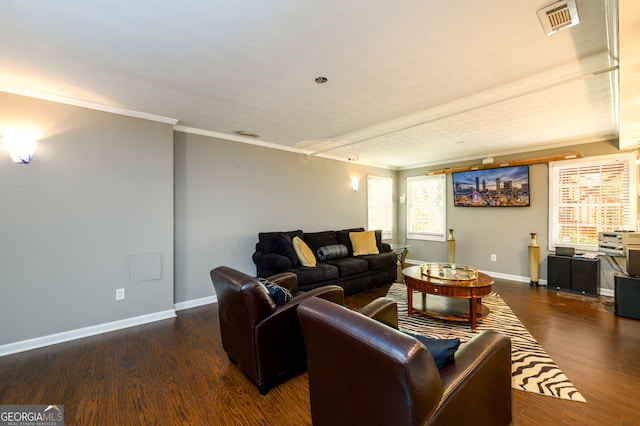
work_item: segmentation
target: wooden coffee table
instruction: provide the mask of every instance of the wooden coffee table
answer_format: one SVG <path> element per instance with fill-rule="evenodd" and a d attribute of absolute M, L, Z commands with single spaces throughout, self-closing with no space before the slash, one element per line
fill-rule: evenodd
<path fill-rule="evenodd" d="M 476 321 L 485 318 L 490 312 L 488 308 L 482 304 L 482 297 L 491 293 L 493 278 L 478 271 L 476 279 L 444 279 L 422 273 L 421 266 L 412 266 L 402 270 L 407 288 L 407 294 L 408 316 L 412 315 L 414 309 L 428 316 L 450 321 L 469 321 L 472 330 L 476 331 Z M 422 292 L 422 303 L 416 308 L 413 304 L 413 291 Z"/>

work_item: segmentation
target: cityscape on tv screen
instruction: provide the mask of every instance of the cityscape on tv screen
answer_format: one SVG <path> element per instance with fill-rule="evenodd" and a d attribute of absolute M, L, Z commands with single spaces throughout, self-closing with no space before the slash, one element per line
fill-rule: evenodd
<path fill-rule="evenodd" d="M 454 197 L 454 206 L 485 207 L 521 207 L 530 205 L 529 192 L 529 166 L 512 166 L 508 167 L 458 172 L 454 172 L 452 176 Z"/>

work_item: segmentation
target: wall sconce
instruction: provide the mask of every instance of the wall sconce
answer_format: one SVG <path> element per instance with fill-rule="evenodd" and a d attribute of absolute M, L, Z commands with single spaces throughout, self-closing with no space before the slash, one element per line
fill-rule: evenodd
<path fill-rule="evenodd" d="M 359 178 L 354 176 L 354 177 L 351 178 L 351 186 L 353 190 L 353 192 L 357 192 L 359 187 Z"/>
<path fill-rule="evenodd" d="M 36 148 L 37 136 L 32 132 L 15 129 L 7 129 L 3 131 L 3 146 L 8 152 L 14 163 L 28 164 L 31 160 Z"/>

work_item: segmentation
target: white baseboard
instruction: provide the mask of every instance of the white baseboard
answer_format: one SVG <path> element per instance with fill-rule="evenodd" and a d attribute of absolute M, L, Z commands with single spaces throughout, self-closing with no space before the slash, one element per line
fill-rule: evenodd
<path fill-rule="evenodd" d="M 613 289 L 601 289 L 603 288 L 599 289 L 599 294 L 603 296 L 614 297 L 615 297 L 615 293 Z"/>
<path fill-rule="evenodd" d="M 501 273 L 497 272 L 480 270 L 482 272 L 494 278 L 498 278 L 507 280 L 520 282 L 527 283 L 531 283 L 530 277 L 519 276 L 515 275 Z M 543 279 L 538 280 L 539 285 L 545 286 L 547 285 L 547 281 Z"/>
<path fill-rule="evenodd" d="M 496 272 L 483 270 L 479 270 L 479 271 L 488 275 L 494 278 L 498 278 L 513 281 L 528 283 L 530 283 L 530 277 L 519 276 L 515 275 L 507 274 Z M 422 264 L 427 263 L 426 261 L 406 260 L 406 264 L 418 265 Z M 546 285 L 548 281 L 540 279 L 539 282 L 540 285 Z"/>
<path fill-rule="evenodd" d="M 106 323 L 35 338 L 21 341 L 0 346 L 0 356 L 3 356 L 39 348 L 69 341 L 100 334 L 135 326 L 157 321 L 176 317 L 175 309 L 171 309 L 164 311 L 158 312 Z"/>
<path fill-rule="evenodd" d="M 206 297 L 183 302 L 176 303 L 173 309 L 126 319 L 64 332 L 16 342 L 4 345 L 0 345 L 0 357 L 69 341 L 131 327 L 166 319 L 176 317 L 176 311 L 180 311 L 213 303 L 217 303 L 217 296 L 214 295 Z"/>
<path fill-rule="evenodd" d="M 217 295 L 212 296 L 204 297 L 203 298 L 195 299 L 183 302 L 179 302 L 174 305 L 176 311 L 179 311 L 214 303 L 217 303 Z"/>
<path fill-rule="evenodd" d="M 503 279 L 520 282 L 529 283 L 531 278 L 520 276 L 500 273 L 498 272 L 486 271 L 482 270 L 480 271 L 494 278 L 498 278 Z M 604 288 L 600 288 L 598 291 L 599 295 L 610 297 L 615 297 L 615 293 L 613 289 Z M 428 263 L 423 261 L 410 260 L 406 260 L 406 264 L 417 265 Z M 539 285 L 543 286 L 547 286 L 547 280 L 541 279 L 539 281 Z"/>

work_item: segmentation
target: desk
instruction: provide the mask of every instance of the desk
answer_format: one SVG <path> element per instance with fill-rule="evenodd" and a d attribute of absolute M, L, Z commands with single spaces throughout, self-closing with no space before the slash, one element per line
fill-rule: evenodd
<path fill-rule="evenodd" d="M 478 278 L 473 280 L 462 280 L 440 279 L 430 276 L 422 275 L 421 266 L 412 266 L 402 270 L 407 288 L 407 297 L 408 315 L 411 316 L 414 309 L 426 315 L 441 319 L 452 321 L 469 321 L 472 330 L 476 331 L 476 320 L 484 318 L 490 313 L 489 309 L 482 304 L 481 298 L 491 293 L 493 278 L 483 273 L 478 272 Z M 413 304 L 413 291 L 422 292 L 422 304 L 416 308 Z M 461 299 L 468 299 L 468 305 L 465 300 L 460 304 Z"/>

